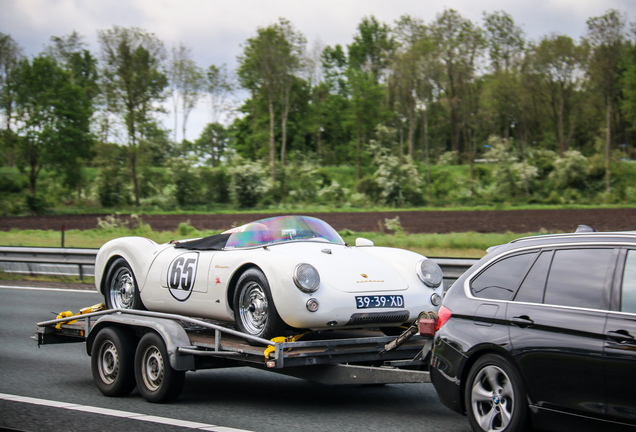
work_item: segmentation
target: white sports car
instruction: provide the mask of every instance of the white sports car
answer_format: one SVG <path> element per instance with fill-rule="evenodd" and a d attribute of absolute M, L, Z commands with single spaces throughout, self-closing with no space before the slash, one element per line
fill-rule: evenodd
<path fill-rule="evenodd" d="M 380 327 L 388 331 L 417 317 L 420 312 L 438 309 L 443 293 L 441 270 L 436 263 L 417 253 L 395 248 L 375 247 L 370 240 L 358 239 L 355 247 L 347 245 L 333 228 L 322 220 L 304 216 L 280 216 L 256 221 L 217 235 L 198 239 L 158 244 L 146 238 L 126 237 L 109 241 L 100 248 L 96 261 L 95 280 L 97 289 L 102 293 L 109 308 L 144 309 L 234 322 L 240 331 L 267 339 L 283 334 L 289 328 L 317 330 L 339 328 Z"/>

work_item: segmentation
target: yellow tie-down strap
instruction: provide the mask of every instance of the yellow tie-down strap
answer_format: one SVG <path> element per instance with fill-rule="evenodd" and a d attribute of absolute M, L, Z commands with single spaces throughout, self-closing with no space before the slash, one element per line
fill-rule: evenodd
<path fill-rule="evenodd" d="M 272 338 L 271 341 L 276 343 L 289 342 L 294 342 L 296 341 L 310 332 L 307 332 L 293 336 L 283 336 Z M 275 351 L 275 346 L 271 345 L 268 345 L 264 352 L 265 359 L 268 359 L 270 354 Z"/>
<path fill-rule="evenodd" d="M 67 317 L 78 316 L 89 313 L 101 311 L 106 309 L 105 303 L 100 303 L 92 306 L 87 307 L 80 309 L 79 313 L 73 315 L 72 311 L 67 311 L 61 312 L 57 315 L 56 319 L 69 318 Z M 71 320 L 73 321 L 61 322 L 56 325 L 56 329 L 60 329 L 62 324 L 72 324 L 78 321 L 76 320 Z"/>

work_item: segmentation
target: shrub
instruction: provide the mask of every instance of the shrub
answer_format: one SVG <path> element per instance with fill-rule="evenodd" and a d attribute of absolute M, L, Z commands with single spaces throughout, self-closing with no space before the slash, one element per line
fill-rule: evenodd
<path fill-rule="evenodd" d="M 266 179 L 266 174 L 262 167 L 257 163 L 247 161 L 242 158 L 237 157 L 235 161 L 238 164 L 228 169 L 232 178 L 231 185 L 231 191 L 235 201 L 241 208 L 248 208 L 256 206 L 262 197 L 271 187 L 268 186 Z"/>
<path fill-rule="evenodd" d="M 356 187 L 357 192 L 364 195 L 368 197 L 371 202 L 377 202 L 380 198 L 381 190 L 377 182 L 374 177 L 368 176 L 363 177 L 357 182 Z"/>
<path fill-rule="evenodd" d="M 116 162 L 111 165 L 102 167 L 96 181 L 98 198 L 101 205 L 108 208 L 116 207 L 129 201 L 128 191 L 124 183 L 121 167 Z"/>
<path fill-rule="evenodd" d="M 345 203 L 349 191 L 347 188 L 343 188 L 339 183 L 334 180 L 329 186 L 324 187 L 318 191 L 318 197 L 320 197 L 322 201 L 338 207 Z"/>
<path fill-rule="evenodd" d="M 371 140 L 369 147 L 371 152 L 374 156 L 374 162 L 377 168 L 374 177 L 380 191 L 380 199 L 384 204 L 401 206 L 407 204 L 419 204 L 423 202 L 422 189 L 423 182 L 415 165 L 409 156 L 403 156 L 399 157 L 391 154 L 389 149 L 397 147 L 393 130 L 385 127 L 379 127 L 376 131 L 377 140 Z"/>
<path fill-rule="evenodd" d="M 289 197 L 296 203 L 303 202 L 314 202 L 320 189 L 332 182 L 327 175 L 321 170 L 319 166 L 312 162 L 308 161 L 303 161 L 300 163 L 291 164 L 284 169 L 284 178 Z"/>
<path fill-rule="evenodd" d="M 192 165 L 183 159 L 176 159 L 172 161 L 170 168 L 175 186 L 174 193 L 174 197 L 179 205 L 183 206 L 185 205 L 198 203 L 202 201 L 202 192 L 199 179 Z"/>
<path fill-rule="evenodd" d="M 6 173 L 0 173 L 0 189 L 5 193 L 18 193 L 22 191 L 25 186 L 23 182 L 19 178 L 15 176 L 11 176 Z"/>
<path fill-rule="evenodd" d="M 230 186 L 231 180 L 230 175 L 226 169 L 222 168 L 209 168 L 205 167 L 200 169 L 200 182 L 205 186 L 204 201 L 208 204 L 214 203 L 225 204 L 230 202 Z"/>
<path fill-rule="evenodd" d="M 385 217 L 384 222 L 387 229 L 397 235 L 402 235 L 405 233 L 404 229 L 401 224 L 400 218 L 401 217 L 397 216 L 394 218 L 390 218 L 392 219 L 386 218 Z"/>
<path fill-rule="evenodd" d="M 562 189 L 574 188 L 583 190 L 586 189 L 590 164 L 587 158 L 577 150 L 567 150 L 563 157 L 559 157 L 555 160 L 554 167 L 554 171 L 550 174 L 550 178 L 554 181 L 557 188 Z"/>
<path fill-rule="evenodd" d="M 496 184 L 496 194 L 501 199 L 509 198 L 521 195 L 530 195 L 530 184 L 538 176 L 539 172 L 538 168 L 532 165 L 528 159 L 520 160 L 517 155 L 518 151 L 514 146 L 513 140 L 494 136 L 490 136 L 488 140 L 490 147 L 485 157 L 494 161 L 495 167 L 493 174 Z"/>
<path fill-rule="evenodd" d="M 177 230 L 178 234 L 183 237 L 195 237 L 200 235 L 200 231 L 191 225 L 190 220 L 186 221 L 188 222 L 181 222 L 178 227 Z"/>
<path fill-rule="evenodd" d="M 50 206 L 47 201 L 42 195 L 38 194 L 28 194 L 25 198 L 25 204 L 27 209 L 34 214 L 39 215 L 46 213 L 46 212 Z"/>

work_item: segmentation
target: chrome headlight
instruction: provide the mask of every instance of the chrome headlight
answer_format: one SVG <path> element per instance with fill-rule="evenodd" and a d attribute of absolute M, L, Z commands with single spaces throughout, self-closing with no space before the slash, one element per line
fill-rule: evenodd
<path fill-rule="evenodd" d="M 320 284 L 320 277 L 318 272 L 311 264 L 303 263 L 296 266 L 293 277 L 294 282 L 298 288 L 302 291 L 306 293 L 311 293 L 317 290 Z"/>
<path fill-rule="evenodd" d="M 443 277 L 441 269 L 438 264 L 429 259 L 425 259 L 418 262 L 416 269 L 417 274 L 421 281 L 427 286 L 431 288 L 436 288 L 440 286 L 443 280 Z"/>

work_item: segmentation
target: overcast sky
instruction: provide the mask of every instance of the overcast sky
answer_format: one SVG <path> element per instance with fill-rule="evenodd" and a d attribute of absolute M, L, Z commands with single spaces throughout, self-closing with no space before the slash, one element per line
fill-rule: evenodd
<path fill-rule="evenodd" d="M 236 56 L 241 53 L 241 45 L 248 38 L 254 36 L 258 27 L 264 27 L 274 23 L 281 17 L 288 19 L 307 38 L 309 48 L 316 43 L 323 45 L 350 44 L 362 17 L 373 15 L 381 22 L 392 24 L 402 15 L 407 14 L 430 23 L 445 8 L 455 9 L 464 17 L 480 24 L 483 12 L 507 11 L 530 39 L 535 40 L 552 33 L 566 34 L 576 39 L 585 35 L 587 18 L 603 15 L 611 7 L 627 14 L 628 22 L 636 21 L 636 0 L 400 0 L 134 0 L 0 0 L 0 32 L 11 35 L 29 57 L 38 54 L 49 41 L 50 37 L 67 35 L 75 31 L 82 35 L 92 51 L 98 53 L 96 30 L 120 26 L 135 26 L 156 34 L 169 48 L 182 43 L 191 49 L 193 59 L 204 69 L 212 64 L 236 66 Z M 202 106 L 189 120 L 187 138 L 194 140 L 210 117 Z"/>

